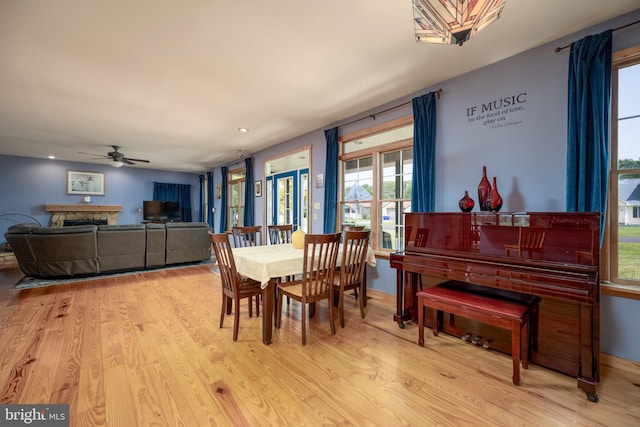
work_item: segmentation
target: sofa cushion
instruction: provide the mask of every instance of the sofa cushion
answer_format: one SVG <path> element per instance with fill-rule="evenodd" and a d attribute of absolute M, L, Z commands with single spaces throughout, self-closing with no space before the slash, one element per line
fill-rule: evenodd
<path fill-rule="evenodd" d="M 97 225 L 80 225 L 59 228 L 47 227 L 41 227 L 32 230 L 28 237 L 35 258 L 39 276 L 46 277 L 56 277 L 86 275 L 93 275 L 99 273 L 97 254 Z"/>
<path fill-rule="evenodd" d="M 10 226 L 5 234 L 5 237 L 11 248 L 17 260 L 19 260 L 18 264 L 24 274 L 32 276 L 38 276 L 39 274 L 37 268 L 36 261 L 29 242 L 28 237 L 32 230 L 39 227 L 39 224 L 35 223 L 24 223 Z"/>
<path fill-rule="evenodd" d="M 146 229 L 144 225 L 102 225 L 98 226 L 97 239 L 99 271 L 101 273 L 136 270 L 145 269 Z"/>
<path fill-rule="evenodd" d="M 211 242 L 208 233 L 208 225 L 203 222 L 185 222 L 181 223 L 166 223 L 166 265 L 172 264 L 208 260 L 211 258 Z"/>
<path fill-rule="evenodd" d="M 154 223 L 147 223 L 146 226 L 147 229 L 146 234 L 146 268 L 160 268 L 165 266 L 166 250 L 166 229 L 164 224 Z"/>

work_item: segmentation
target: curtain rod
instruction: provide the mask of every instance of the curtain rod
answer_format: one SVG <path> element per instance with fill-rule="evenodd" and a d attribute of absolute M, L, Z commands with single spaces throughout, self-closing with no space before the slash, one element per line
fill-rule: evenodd
<path fill-rule="evenodd" d="M 366 119 L 373 118 L 374 121 L 376 117 L 376 116 L 412 103 L 412 101 L 408 101 L 403 103 L 389 108 L 379 112 L 375 113 L 369 115 L 338 126 L 338 128 L 341 128 L 358 122 Z M 439 90 L 435 91 L 436 94 L 438 99 L 440 99 L 440 96 L 443 90 L 444 89 L 438 89 Z"/>
<path fill-rule="evenodd" d="M 640 20 L 638 20 L 628 24 L 612 29 L 614 32 L 628 27 L 636 24 L 640 23 Z M 564 46 L 555 48 L 555 52 L 559 52 L 567 48 L 571 47 L 571 44 Z"/>

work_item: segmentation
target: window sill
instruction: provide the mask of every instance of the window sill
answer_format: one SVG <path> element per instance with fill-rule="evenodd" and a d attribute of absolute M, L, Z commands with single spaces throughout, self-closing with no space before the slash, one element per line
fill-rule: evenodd
<path fill-rule="evenodd" d="M 601 288 L 601 294 L 610 295 L 618 297 L 631 299 L 640 300 L 640 288 L 636 286 L 624 285 L 617 284 L 613 283 L 601 283 L 600 290 Z"/>

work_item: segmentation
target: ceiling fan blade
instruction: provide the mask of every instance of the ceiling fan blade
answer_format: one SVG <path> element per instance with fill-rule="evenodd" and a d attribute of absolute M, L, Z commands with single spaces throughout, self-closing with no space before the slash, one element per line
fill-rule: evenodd
<path fill-rule="evenodd" d="M 131 161 L 132 160 L 126 158 L 122 158 L 120 161 L 129 165 L 135 165 L 135 163 Z"/>
<path fill-rule="evenodd" d="M 148 160 L 140 159 L 128 158 L 124 158 L 127 160 L 138 162 L 149 163 L 151 162 Z M 124 159 L 123 160 L 124 162 Z"/>
<path fill-rule="evenodd" d="M 79 152 L 77 153 L 82 154 L 94 156 L 98 156 L 99 158 L 103 158 L 107 159 L 111 158 L 109 156 L 101 155 L 93 153 Z"/>

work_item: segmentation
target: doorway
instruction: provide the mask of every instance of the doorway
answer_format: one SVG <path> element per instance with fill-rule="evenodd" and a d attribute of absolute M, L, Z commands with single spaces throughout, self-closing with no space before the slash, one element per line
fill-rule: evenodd
<path fill-rule="evenodd" d="M 264 193 L 266 197 L 265 220 L 267 225 L 293 224 L 300 227 L 306 234 L 310 231 L 309 214 L 310 210 L 309 167 L 310 149 L 306 147 L 301 150 L 285 154 L 265 161 L 265 178 L 266 188 Z"/>

